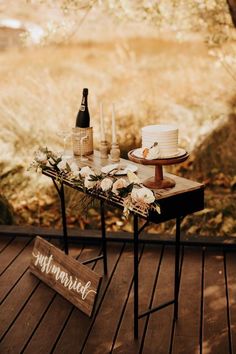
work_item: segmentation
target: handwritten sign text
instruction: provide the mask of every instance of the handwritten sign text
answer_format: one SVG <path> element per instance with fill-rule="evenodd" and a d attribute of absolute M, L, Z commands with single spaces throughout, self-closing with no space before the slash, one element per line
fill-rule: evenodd
<path fill-rule="evenodd" d="M 37 236 L 32 254 L 32 256 L 30 268 L 32 273 L 33 273 L 48 285 L 88 315 L 91 316 L 93 307 L 95 301 L 101 278 L 99 275 L 73 258 L 67 255 L 48 242 Z"/>

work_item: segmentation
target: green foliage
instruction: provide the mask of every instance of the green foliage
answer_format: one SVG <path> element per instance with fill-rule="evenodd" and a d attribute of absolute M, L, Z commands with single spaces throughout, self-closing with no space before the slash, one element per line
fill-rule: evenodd
<path fill-rule="evenodd" d="M 119 193 L 120 197 L 125 198 L 131 193 L 134 186 L 134 183 L 130 183 L 127 187 L 118 188 Z"/>

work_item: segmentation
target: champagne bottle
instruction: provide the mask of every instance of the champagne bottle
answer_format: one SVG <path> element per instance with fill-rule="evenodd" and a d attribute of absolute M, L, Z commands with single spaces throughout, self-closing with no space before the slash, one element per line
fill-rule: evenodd
<path fill-rule="evenodd" d="M 90 123 L 90 116 L 88 108 L 88 103 L 87 98 L 88 94 L 88 90 L 89 89 L 85 88 L 83 89 L 83 93 L 81 105 L 79 111 L 77 115 L 76 122 L 76 127 L 85 128 L 89 127 Z"/>

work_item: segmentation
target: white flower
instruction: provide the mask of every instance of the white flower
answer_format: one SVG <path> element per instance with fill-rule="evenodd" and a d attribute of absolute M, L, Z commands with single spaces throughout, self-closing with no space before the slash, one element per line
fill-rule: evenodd
<path fill-rule="evenodd" d="M 128 178 L 130 183 L 137 183 L 137 184 L 141 183 L 141 181 L 137 175 L 133 172 L 129 170 L 128 169 L 127 174 Z"/>
<path fill-rule="evenodd" d="M 93 170 L 88 166 L 81 168 L 80 173 L 82 177 L 88 177 L 90 175 L 95 175 Z"/>
<path fill-rule="evenodd" d="M 57 167 L 61 170 L 65 170 L 66 168 L 67 161 L 66 160 L 62 160 L 58 163 Z"/>
<path fill-rule="evenodd" d="M 154 146 L 150 148 L 147 154 L 146 159 L 149 160 L 156 159 L 158 158 L 160 154 L 160 150 L 158 144 L 154 144 Z"/>
<path fill-rule="evenodd" d="M 96 185 L 97 181 L 95 181 L 91 180 L 91 177 L 90 176 L 86 176 L 84 181 L 84 185 L 87 189 L 91 189 Z"/>
<path fill-rule="evenodd" d="M 80 175 L 80 170 L 78 166 L 75 162 L 73 162 L 69 164 L 71 171 L 72 176 L 75 177 L 79 177 Z"/>
<path fill-rule="evenodd" d="M 101 183 L 101 188 L 103 191 L 107 191 L 111 189 L 113 184 L 113 183 L 112 179 L 108 178 L 104 178 Z"/>
<path fill-rule="evenodd" d="M 119 193 L 118 189 L 122 188 L 127 187 L 128 184 L 126 180 L 122 178 L 120 178 L 115 182 L 114 183 L 112 188 L 112 192 L 117 195 L 119 194 Z"/>
<path fill-rule="evenodd" d="M 154 202 L 155 201 L 155 197 L 152 191 L 149 189 L 145 187 L 143 187 L 139 189 L 134 187 L 131 193 L 131 197 L 133 201 L 141 201 L 145 203 L 150 204 Z"/>
<path fill-rule="evenodd" d="M 78 165 L 74 162 L 70 163 L 69 165 L 72 173 L 76 173 L 80 170 L 79 169 Z"/>
<path fill-rule="evenodd" d="M 47 159 L 47 155 L 43 152 L 39 150 L 40 151 L 35 152 L 35 161 L 39 163 L 46 163 Z"/>

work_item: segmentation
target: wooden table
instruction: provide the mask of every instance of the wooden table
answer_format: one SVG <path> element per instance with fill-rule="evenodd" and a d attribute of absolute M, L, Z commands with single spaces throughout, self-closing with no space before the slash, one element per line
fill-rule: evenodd
<path fill-rule="evenodd" d="M 204 185 L 190 180 L 167 173 L 165 175 L 175 181 L 175 187 L 166 189 L 157 189 L 153 191 L 160 206 L 161 214 L 153 211 L 145 213 L 137 209 L 132 210 L 133 218 L 133 252 L 134 266 L 133 270 L 134 274 L 134 338 L 138 338 L 138 319 L 148 315 L 169 305 L 174 304 L 174 317 L 176 321 L 178 317 L 179 270 L 180 252 L 180 229 L 181 221 L 186 215 L 191 214 L 204 208 Z M 139 314 L 138 307 L 138 284 L 139 280 L 138 273 L 138 261 L 139 235 L 149 223 L 153 223 L 158 224 L 172 219 L 176 219 L 175 252 L 175 270 L 174 293 L 174 298 L 156 307 Z M 108 199 L 106 195 L 101 192 L 95 192 L 92 190 L 86 190 L 86 194 L 90 195 L 100 200 L 101 224 L 102 255 L 84 262 L 86 264 L 98 259 L 103 259 L 104 270 L 104 274 L 107 274 L 107 258 L 106 235 L 106 228 L 104 202 L 111 204 L 119 208 L 123 208 L 123 199 L 115 196 Z M 65 254 L 68 254 L 68 243 L 64 191 L 64 185 L 82 191 L 81 188 L 77 187 L 74 183 L 65 177 L 58 178 L 58 174 L 53 170 L 46 170 L 42 173 L 51 178 L 55 186 L 60 197 L 63 229 L 64 245 Z M 101 167 L 111 163 L 109 160 L 100 159 L 99 153 L 95 151 L 94 155 L 89 156 L 88 161 L 82 163 L 79 159 L 75 159 L 80 167 L 85 166 L 89 166 L 95 170 L 100 171 Z M 141 181 L 153 175 L 154 167 L 145 166 L 137 164 L 138 169 L 137 174 Z M 143 225 L 139 228 L 139 218 L 144 220 Z M 121 158 L 121 164 L 132 163 Z"/>

